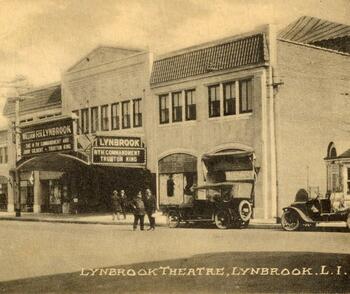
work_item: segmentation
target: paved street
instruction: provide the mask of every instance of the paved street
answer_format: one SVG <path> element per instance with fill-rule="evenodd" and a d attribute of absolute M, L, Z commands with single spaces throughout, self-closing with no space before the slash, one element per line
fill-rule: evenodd
<path fill-rule="evenodd" d="M 79 271 L 83 268 L 105 267 L 126 264 L 181 258 L 188 258 L 197 254 L 227 252 L 256 251 L 268 251 L 277 252 L 282 251 L 317 252 L 350 254 L 349 242 L 350 234 L 346 232 L 298 232 L 290 233 L 278 230 L 255 229 L 237 230 L 220 230 L 208 228 L 181 228 L 177 229 L 159 228 L 155 232 L 139 231 L 132 232 L 131 226 L 122 225 L 118 226 L 67 224 L 0 221 L 0 260 L 1 264 L 0 271 L 1 281 Z"/>

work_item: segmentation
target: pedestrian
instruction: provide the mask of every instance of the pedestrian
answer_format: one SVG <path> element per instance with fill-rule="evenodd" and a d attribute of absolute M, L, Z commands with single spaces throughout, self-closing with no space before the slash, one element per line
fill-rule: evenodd
<path fill-rule="evenodd" d="M 146 189 L 145 198 L 144 200 L 145 208 L 148 218 L 150 227 L 149 226 L 148 230 L 155 230 L 155 219 L 154 214 L 156 211 L 156 200 L 152 193 L 150 189 Z"/>
<path fill-rule="evenodd" d="M 144 202 L 142 198 L 142 194 L 140 190 L 137 194 L 136 198 L 133 200 L 132 205 L 134 212 L 134 217 L 133 230 L 135 231 L 137 227 L 139 220 L 140 222 L 140 229 L 143 230 L 144 230 L 144 223 L 145 207 Z"/>
<path fill-rule="evenodd" d="M 114 190 L 112 194 L 112 213 L 113 213 L 112 218 L 114 222 L 116 216 L 118 221 L 120 218 L 120 214 L 122 211 L 121 205 L 120 202 L 120 198 L 118 194 L 117 190 Z"/>
<path fill-rule="evenodd" d="M 125 190 L 121 190 L 120 193 L 120 202 L 123 215 L 125 221 L 126 217 L 126 212 L 127 200 L 127 196 L 125 192 Z"/>

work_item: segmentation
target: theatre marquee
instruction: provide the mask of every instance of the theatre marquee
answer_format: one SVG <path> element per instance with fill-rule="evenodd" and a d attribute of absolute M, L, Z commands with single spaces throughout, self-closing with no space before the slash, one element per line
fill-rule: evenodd
<path fill-rule="evenodd" d="M 35 124 L 21 128 L 21 153 L 22 157 L 28 157 L 54 152 L 61 152 L 72 151 L 74 147 L 73 122 L 71 118 L 66 118 L 64 119 L 37 124 Z"/>
<path fill-rule="evenodd" d="M 92 164 L 110 165 L 130 167 L 144 167 L 146 164 L 146 152 L 140 137 L 118 137 L 112 136 L 97 136 L 94 141 L 92 152 Z"/>

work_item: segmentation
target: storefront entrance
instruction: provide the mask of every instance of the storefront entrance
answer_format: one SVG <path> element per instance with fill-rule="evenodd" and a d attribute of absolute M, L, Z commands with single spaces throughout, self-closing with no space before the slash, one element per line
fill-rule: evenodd
<path fill-rule="evenodd" d="M 167 156 L 158 161 L 159 179 L 159 204 L 162 205 L 175 204 L 179 204 L 187 201 L 187 200 L 192 194 L 191 188 L 197 184 L 197 158 L 191 155 L 182 153 L 175 153 Z"/>

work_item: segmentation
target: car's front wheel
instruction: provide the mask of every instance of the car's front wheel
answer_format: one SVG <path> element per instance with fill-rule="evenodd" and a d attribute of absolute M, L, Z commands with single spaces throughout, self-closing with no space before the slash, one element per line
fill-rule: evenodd
<path fill-rule="evenodd" d="M 228 210 L 219 210 L 215 215 L 215 225 L 220 229 L 227 229 L 230 227 L 231 221 L 231 216 Z"/>
<path fill-rule="evenodd" d="M 286 210 L 282 215 L 281 220 L 281 224 L 282 228 L 286 231 L 295 231 L 299 229 L 301 224 L 300 218 L 296 211 L 290 210 Z"/>
<path fill-rule="evenodd" d="M 174 210 L 170 211 L 169 212 L 167 215 L 167 219 L 168 227 L 170 228 L 174 228 L 178 227 L 180 222 L 180 218 L 178 212 Z"/>

